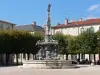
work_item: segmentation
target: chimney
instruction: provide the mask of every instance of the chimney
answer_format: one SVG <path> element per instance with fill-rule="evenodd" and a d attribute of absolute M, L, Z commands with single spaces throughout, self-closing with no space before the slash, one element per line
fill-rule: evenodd
<path fill-rule="evenodd" d="M 35 26 L 36 24 L 35 20 L 33 23 L 32 21 L 32 25 Z"/>
<path fill-rule="evenodd" d="M 74 19 L 73 19 L 69 22 L 74 22 Z"/>
<path fill-rule="evenodd" d="M 65 21 L 65 25 L 69 24 L 68 23 L 68 19 L 66 17 Z"/>
<path fill-rule="evenodd" d="M 82 21 L 82 18 L 81 18 L 77 21 Z"/>

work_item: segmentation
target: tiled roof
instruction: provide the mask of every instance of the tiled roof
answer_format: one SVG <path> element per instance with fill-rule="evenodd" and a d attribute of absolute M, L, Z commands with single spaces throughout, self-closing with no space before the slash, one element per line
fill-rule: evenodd
<path fill-rule="evenodd" d="M 16 25 L 16 24 L 9 22 L 1 20 L 0 21 L 1 23 L 12 24 L 12 25 Z"/>
<path fill-rule="evenodd" d="M 66 25 L 65 24 L 61 24 L 51 27 L 54 28 L 59 28 L 72 27 L 85 26 L 96 24 L 100 24 L 100 18 L 95 18 L 97 19 L 88 19 L 83 21 L 71 22 Z"/>
<path fill-rule="evenodd" d="M 14 29 L 19 30 L 24 30 L 29 32 L 40 31 L 44 31 L 44 29 L 40 26 L 29 24 L 30 25 L 25 25 L 15 26 Z"/>

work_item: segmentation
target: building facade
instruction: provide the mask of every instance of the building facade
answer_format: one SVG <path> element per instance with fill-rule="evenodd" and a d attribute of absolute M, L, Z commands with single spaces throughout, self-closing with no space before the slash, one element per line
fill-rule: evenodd
<path fill-rule="evenodd" d="M 40 32 L 42 35 L 44 33 L 44 29 L 40 26 L 37 25 L 36 22 L 32 22 L 32 24 L 28 24 L 24 25 L 15 26 L 14 29 L 19 30 L 27 31 L 32 34 L 34 34 L 36 32 Z"/>
<path fill-rule="evenodd" d="M 0 29 L 3 30 L 9 29 L 13 29 L 16 24 L 4 21 L 0 20 Z"/>
<path fill-rule="evenodd" d="M 97 19 L 88 19 L 83 21 L 81 18 L 79 21 L 74 21 L 74 20 L 70 22 L 68 22 L 68 19 L 65 19 L 65 23 L 63 24 L 59 24 L 59 23 L 55 26 L 52 27 L 52 34 L 61 33 L 65 35 L 71 35 L 76 36 L 80 34 L 82 32 L 86 30 L 91 27 L 93 28 L 95 32 L 99 31 L 100 29 L 100 18 L 95 18 Z"/>

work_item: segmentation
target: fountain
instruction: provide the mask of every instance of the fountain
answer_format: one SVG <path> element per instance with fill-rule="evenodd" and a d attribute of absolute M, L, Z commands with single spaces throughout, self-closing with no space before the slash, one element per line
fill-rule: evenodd
<path fill-rule="evenodd" d="M 40 39 L 37 43 L 37 44 L 40 48 L 40 49 L 37 55 L 38 55 L 38 58 L 41 58 L 42 61 L 42 59 L 49 60 L 56 58 L 58 53 L 57 50 L 58 41 L 52 39 L 51 31 L 51 27 L 50 16 L 50 6 L 51 6 L 49 3 L 48 7 L 47 11 L 48 9 L 48 17 L 47 24 L 45 28 L 45 36 L 44 40 L 40 41 Z"/>
<path fill-rule="evenodd" d="M 73 62 L 69 60 L 59 60 L 58 56 L 59 52 L 57 48 L 58 46 L 58 41 L 52 39 L 51 27 L 50 14 L 50 9 L 51 5 L 49 3 L 48 7 L 47 12 L 48 10 L 48 17 L 47 24 L 45 28 L 45 35 L 44 40 L 40 41 L 41 40 L 37 41 L 36 45 L 38 45 L 40 49 L 38 53 L 37 52 L 37 56 L 38 60 L 28 60 L 24 62 L 23 63 L 23 67 L 34 68 L 51 68 L 49 69 L 53 68 L 57 68 L 55 69 L 62 68 L 68 68 L 77 67 L 71 63 Z"/>

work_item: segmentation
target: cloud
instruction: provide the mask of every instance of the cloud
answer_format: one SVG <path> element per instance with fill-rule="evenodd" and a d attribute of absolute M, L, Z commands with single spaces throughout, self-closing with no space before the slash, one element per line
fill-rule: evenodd
<path fill-rule="evenodd" d="M 100 18 L 100 13 L 99 15 L 100 11 L 100 4 L 93 4 L 95 5 L 91 5 L 87 10 L 89 11 L 87 11 L 87 15 L 84 15 L 86 16 L 82 18 L 85 19 L 83 20 L 90 19 Z"/>
<path fill-rule="evenodd" d="M 100 4 L 96 4 L 91 6 L 88 8 L 88 11 L 93 11 L 99 8 L 100 6 Z"/>
<path fill-rule="evenodd" d="M 88 16 L 83 18 L 84 20 L 91 19 L 99 18 L 100 17 L 96 17 L 94 16 L 90 15 Z"/>

